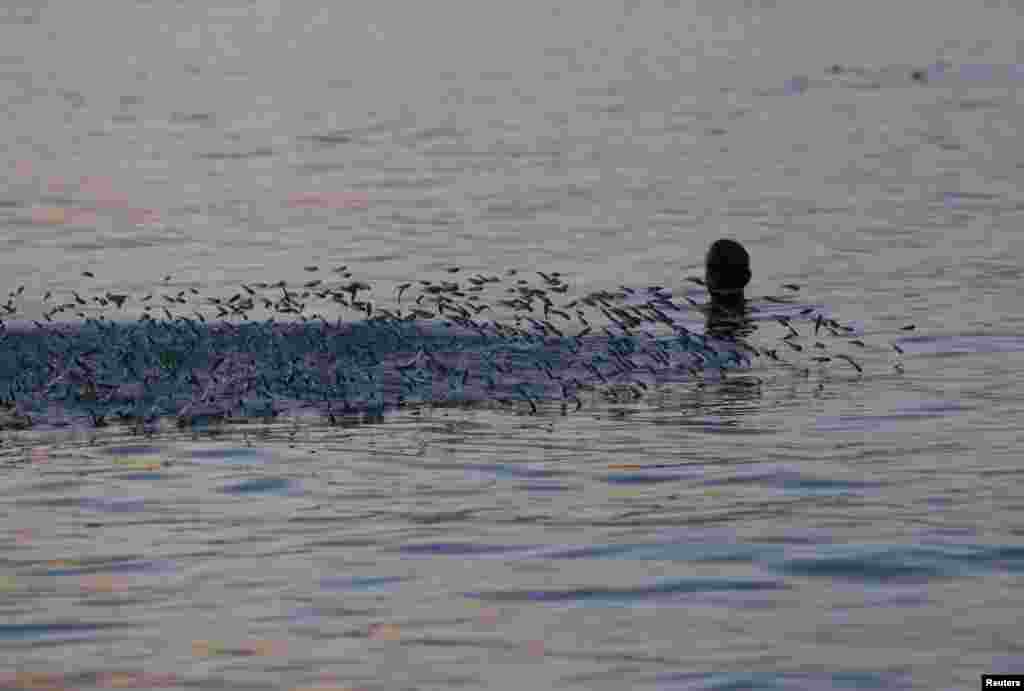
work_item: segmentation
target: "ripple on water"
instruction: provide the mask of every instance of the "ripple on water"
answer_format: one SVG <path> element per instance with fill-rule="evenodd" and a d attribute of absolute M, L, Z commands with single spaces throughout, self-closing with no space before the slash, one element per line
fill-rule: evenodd
<path fill-rule="evenodd" d="M 512 545 L 478 544 L 466 542 L 432 542 L 419 544 L 405 545 L 398 548 L 400 554 L 408 556 L 435 556 L 439 555 L 469 557 L 498 557 L 529 553 L 537 549 L 538 545 Z"/>
<path fill-rule="evenodd" d="M 161 447 L 152 445 L 130 444 L 128 445 L 111 445 L 102 449 L 102 453 L 110 455 L 121 456 L 139 456 L 159 454 L 164 450 Z"/>
<path fill-rule="evenodd" d="M 76 621 L 57 621 L 44 623 L 0 624 L 0 640 L 11 641 L 36 642 L 45 641 L 49 642 L 93 639 L 97 633 L 125 628 L 132 625 L 116 622 L 91 622 L 78 620 Z"/>
<path fill-rule="evenodd" d="M 620 472 L 615 472 L 604 475 L 600 478 L 603 482 L 613 485 L 637 485 L 656 484 L 696 479 L 704 476 L 707 471 L 705 467 L 691 464 L 677 468 L 644 466 L 640 469 L 633 470 L 631 466 L 629 470 L 624 469 Z"/>
<path fill-rule="evenodd" d="M 918 336 L 899 339 L 896 343 L 908 354 L 927 356 L 939 356 L 959 354 L 975 354 L 1005 352 L 1024 352 L 1024 337 L 1017 335 L 963 334 L 952 334 L 950 335 L 936 335 Z"/>
<path fill-rule="evenodd" d="M 97 496 L 81 498 L 79 503 L 82 509 L 104 512 L 124 513 L 129 512 L 143 512 L 150 508 L 150 504 L 155 503 L 151 500 L 147 500 L 143 497 L 129 496 Z"/>
<path fill-rule="evenodd" d="M 935 579 L 946 579 L 964 575 L 968 566 L 956 555 L 948 551 L 925 546 L 916 546 L 893 544 L 844 544 L 820 545 L 809 548 L 791 548 L 785 557 L 774 564 L 775 568 L 787 574 L 807 577 L 878 583 L 892 583 L 923 582 Z"/>
<path fill-rule="evenodd" d="M 614 606 L 622 606 L 653 601 L 660 605 L 672 602 L 691 602 L 696 597 L 716 593 L 741 593 L 784 590 L 789 588 L 781 580 L 751 579 L 718 579 L 686 578 L 661 581 L 650 584 L 627 587 L 603 587 L 531 590 L 510 589 L 464 593 L 465 597 L 497 602 L 538 602 Z"/>
<path fill-rule="evenodd" d="M 125 559 L 126 560 L 103 561 L 49 569 L 42 572 L 42 575 L 51 576 L 74 576 L 106 573 L 127 574 L 158 574 L 171 572 L 175 568 L 173 563 L 165 560 Z"/>
<path fill-rule="evenodd" d="M 510 545 L 463 542 L 434 542 L 405 545 L 396 549 L 402 556 L 421 557 L 457 557 L 461 559 L 542 560 L 571 559 L 600 559 L 703 563 L 748 563 L 759 568 L 790 575 L 827 578 L 847 582 L 874 583 L 918 583 L 938 578 L 943 579 L 972 574 L 999 573 L 1017 573 L 1024 570 L 1024 547 L 947 541 L 934 541 L 911 545 L 879 543 L 835 544 L 826 536 L 802 540 L 751 542 L 740 541 L 725 534 L 695 532 L 691 535 L 668 535 L 665 539 L 639 543 L 572 545 Z"/>
<path fill-rule="evenodd" d="M 293 496 L 302 494 L 302 487 L 300 483 L 288 478 L 278 477 L 263 477 L 259 478 L 250 478 L 224 485 L 217 490 L 223 494 L 236 495 L 271 494 Z"/>
<path fill-rule="evenodd" d="M 752 467 L 743 467 L 731 470 L 727 477 L 708 479 L 701 484 L 712 486 L 753 484 L 780 489 L 785 492 L 807 496 L 831 496 L 863 494 L 867 491 L 884 487 L 885 483 L 880 482 L 818 477 L 793 467 L 771 464 L 753 464 Z"/>
<path fill-rule="evenodd" d="M 257 448 L 245 448 L 225 446 L 220 448 L 190 450 L 187 454 L 186 460 L 192 463 L 206 465 L 223 465 L 238 466 L 266 464 L 274 459 L 264 450 Z"/>
<path fill-rule="evenodd" d="M 882 671 L 872 672 L 851 671 L 847 672 L 815 673 L 774 671 L 766 672 L 705 674 L 699 673 L 673 673 L 656 675 L 653 680 L 659 688 L 671 691 L 738 691 L 752 689 L 763 691 L 813 691 L 863 689 L 906 689 L 912 686 L 910 677 L 901 672 Z"/>
<path fill-rule="evenodd" d="M 331 591 L 362 592 L 384 592 L 394 590 L 396 586 L 408 580 L 407 578 L 394 576 L 360 577 L 325 577 L 320 580 L 320 589 Z"/>
<path fill-rule="evenodd" d="M 820 432 L 881 431 L 902 429 L 908 420 L 920 420 L 946 418 L 972 409 L 954 401 L 920 401 L 907 404 L 886 414 L 870 414 L 825 416 L 817 418 L 814 423 L 814 428 Z"/>

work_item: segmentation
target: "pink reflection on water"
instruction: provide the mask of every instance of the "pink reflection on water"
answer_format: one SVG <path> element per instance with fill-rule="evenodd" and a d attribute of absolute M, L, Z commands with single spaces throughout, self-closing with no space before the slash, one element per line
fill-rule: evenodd
<path fill-rule="evenodd" d="M 63 207 L 50 207 L 38 206 L 31 209 L 29 213 L 29 222 L 34 225 L 61 225 L 92 226 L 97 224 L 99 220 L 99 213 L 104 207 L 67 208 Z M 128 208 L 126 212 L 128 221 L 134 226 L 154 225 L 160 223 L 160 216 L 156 210 L 145 208 Z M 122 208 L 119 201 L 105 208 Z"/>
<path fill-rule="evenodd" d="M 79 191 L 84 195 L 90 197 L 99 208 L 118 208 L 127 207 L 129 202 L 128 196 L 116 191 L 112 180 L 108 177 L 92 176 L 83 176 L 79 183 Z"/>
<path fill-rule="evenodd" d="M 184 679 L 173 673 L 154 673 L 142 671 L 101 671 L 96 674 L 95 686 L 102 688 L 127 689 L 148 688 L 168 688 L 184 685 Z M 37 689 L 51 691 L 63 689 L 74 689 L 80 687 L 81 681 L 73 675 L 67 675 L 62 672 L 20 671 L 14 672 L 0 672 L 0 689 Z"/>
<path fill-rule="evenodd" d="M 82 591 L 96 593 L 110 593 L 127 591 L 130 586 L 130 582 L 128 578 L 119 575 L 101 574 L 92 574 L 81 577 L 79 584 Z"/>
<path fill-rule="evenodd" d="M 326 192 L 324 193 L 303 193 L 291 195 L 286 202 L 287 206 L 294 207 L 308 207 L 354 209 L 366 209 L 369 204 L 368 194 L 358 192 Z"/>
<path fill-rule="evenodd" d="M 97 223 L 100 214 L 106 211 L 120 209 L 125 211 L 129 223 L 136 226 L 153 225 L 161 222 L 159 211 L 151 208 L 132 206 L 130 196 L 117 190 L 113 178 L 100 175 L 84 175 L 79 178 L 77 186 L 61 176 L 55 175 L 45 179 L 44 188 L 48 194 L 66 195 L 74 191 L 81 196 L 83 204 L 78 208 L 69 208 L 62 206 L 37 206 L 30 210 L 29 222 L 35 225 L 93 225 Z M 285 205 L 294 208 L 306 207 L 328 209 L 368 209 L 369 198 L 366 192 L 336 191 L 332 192 L 313 192 L 292 194 L 285 199 Z M 35 164 L 29 160 L 19 160 L 14 165 L 15 175 L 24 178 L 31 178 L 36 176 Z"/>
<path fill-rule="evenodd" d="M 158 673 L 123 671 L 101 672 L 97 678 L 96 685 L 102 688 L 166 688 L 184 685 L 184 680 L 173 673 Z"/>
<path fill-rule="evenodd" d="M 130 222 L 137 226 L 158 224 L 160 221 L 159 213 L 155 210 L 146 208 L 132 208 L 128 213 Z"/>
<path fill-rule="evenodd" d="M 48 690 L 67 689 L 63 673 L 23 671 L 0 673 L 0 688 L 7 689 L 44 689 Z"/>

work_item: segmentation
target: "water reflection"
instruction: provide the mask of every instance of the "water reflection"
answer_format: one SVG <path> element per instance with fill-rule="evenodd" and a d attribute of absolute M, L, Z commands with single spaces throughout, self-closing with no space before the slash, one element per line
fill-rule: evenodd
<path fill-rule="evenodd" d="M 713 300 L 705 309 L 706 318 L 705 333 L 713 338 L 728 341 L 737 342 L 752 336 L 757 329 L 757 325 L 753 319 L 745 298 L 741 295 L 738 299 L 728 300 Z"/>

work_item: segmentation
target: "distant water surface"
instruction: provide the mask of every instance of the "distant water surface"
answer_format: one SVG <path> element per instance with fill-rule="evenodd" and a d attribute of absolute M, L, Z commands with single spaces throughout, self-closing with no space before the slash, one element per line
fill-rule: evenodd
<path fill-rule="evenodd" d="M 42 319 L 45 294 L 128 293 L 125 317 L 136 317 L 151 290 L 230 295 L 244 283 L 307 280 L 306 266 L 344 266 L 388 297 L 402 282 L 484 273 L 559 271 L 574 293 L 660 286 L 683 296 L 711 240 L 728 235 L 745 243 L 755 261 L 751 295 L 760 301 L 794 282 L 796 299 L 862 326 L 864 373 L 834 363 L 791 369 L 765 359 L 734 375 L 674 382 L 638 398 L 591 391 L 578 411 L 487 402 L 406 409 L 330 423 L 318 415 L 179 428 L 169 419 L 142 433 L 129 427 L 5 430 L 0 447 L 0 651 L 0 688 L 219 688 L 956 689 L 973 687 L 983 672 L 1024 672 L 1018 632 L 1024 557 L 1018 495 L 1021 401 L 1022 113 L 1018 10 L 1006 3 L 673 2 L 660 4 L 378 3 L 357 6 L 257 2 L 10 3 L 0 10 L 0 90 L 7 107 L 0 272 L 28 318 Z"/>

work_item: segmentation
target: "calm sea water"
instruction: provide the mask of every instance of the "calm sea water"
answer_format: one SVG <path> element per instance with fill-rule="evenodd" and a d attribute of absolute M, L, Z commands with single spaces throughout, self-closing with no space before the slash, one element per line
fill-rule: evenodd
<path fill-rule="evenodd" d="M 1024 603 L 1020 484 L 1022 326 L 1019 308 L 1024 204 L 1019 16 L 1007 2 L 759 2 L 609 3 L 379 2 L 363 6 L 254 2 L 7 3 L 0 11 L 0 91 L 6 101 L 2 279 L 37 319 L 45 292 L 149 291 L 155 286 L 228 295 L 244 282 L 304 279 L 303 266 L 344 264 L 387 295 L 400 281 L 442 277 L 453 264 L 469 272 L 560 271 L 575 292 L 658 285 L 685 292 L 709 242 L 726 235 L 744 241 L 754 257 L 753 296 L 776 294 L 781 283 L 800 283 L 799 299 L 864 325 L 863 375 L 831 364 L 804 372 L 763 362 L 734 376 L 673 384 L 639 400 L 591 394 L 578 412 L 489 404 L 404 410 L 332 426 L 315 417 L 180 430 L 170 423 L 142 435 L 125 428 L 4 431 L 0 448 L 0 688 L 211 688 L 964 689 L 986 672 L 1024 672 L 1018 613 Z"/>

